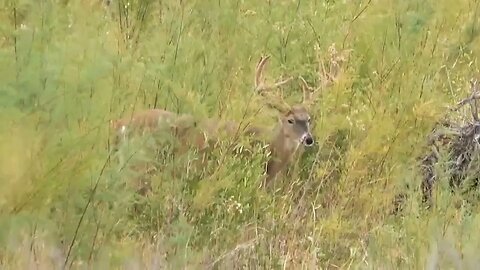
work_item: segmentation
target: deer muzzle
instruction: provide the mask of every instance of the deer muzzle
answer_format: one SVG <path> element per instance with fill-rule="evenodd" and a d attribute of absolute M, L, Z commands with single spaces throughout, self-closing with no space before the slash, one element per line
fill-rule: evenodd
<path fill-rule="evenodd" d="M 314 144 L 314 140 L 311 134 L 309 133 L 307 133 L 302 136 L 301 141 L 305 146 L 312 146 Z"/>

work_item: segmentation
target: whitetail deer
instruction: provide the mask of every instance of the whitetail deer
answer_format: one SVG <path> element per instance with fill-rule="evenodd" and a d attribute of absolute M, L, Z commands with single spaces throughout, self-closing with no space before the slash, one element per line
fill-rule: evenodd
<path fill-rule="evenodd" d="M 285 170 L 294 159 L 298 159 L 303 154 L 304 146 L 308 147 L 313 145 L 314 141 L 310 128 L 311 120 L 310 113 L 311 107 L 323 89 L 334 83 L 340 75 L 341 69 L 341 65 L 345 62 L 350 51 L 346 50 L 340 53 L 336 49 L 333 43 L 328 49 L 329 57 L 327 66 L 318 54 L 319 62 L 318 75 L 321 84 L 316 88 L 309 86 L 307 82 L 300 76 L 301 87 L 303 91 L 303 98 L 301 103 L 291 106 L 284 101 L 282 95 L 278 97 L 274 96 L 268 96 L 269 91 L 284 85 L 292 80 L 292 77 L 285 80 L 270 84 L 266 83 L 263 75 L 270 56 L 261 57 L 256 67 L 255 74 L 255 92 L 265 97 L 266 105 L 280 112 L 279 122 L 275 128 L 269 145 L 271 156 L 267 164 L 265 183 L 266 186 L 270 185 L 280 172 Z"/>
<path fill-rule="evenodd" d="M 272 84 L 265 83 L 264 72 L 270 56 L 265 57 L 261 57 L 256 67 L 255 74 L 255 92 L 266 98 L 266 104 L 270 107 L 280 112 L 279 122 L 273 130 L 273 135 L 270 140 L 269 145 L 271 155 L 266 168 L 266 174 L 265 185 L 268 187 L 281 171 L 285 170 L 292 161 L 297 153 L 301 155 L 303 151 L 303 146 L 312 146 L 314 142 L 310 127 L 311 119 L 306 102 L 310 100 L 310 96 L 309 89 L 303 88 L 304 94 L 302 103 L 291 106 L 284 101 L 283 98 L 278 99 L 276 96 L 266 96 L 269 91 L 284 85 L 292 80 L 292 77 L 282 81 Z"/>
<path fill-rule="evenodd" d="M 178 115 L 172 112 L 159 109 L 146 110 L 135 114 L 131 117 L 112 121 L 111 125 L 116 131 L 117 136 L 126 139 L 127 133 L 132 131 L 141 133 L 152 132 L 161 124 L 166 124 L 179 140 L 187 147 L 194 147 L 200 150 L 205 150 L 209 145 L 223 139 L 218 133 L 224 133 L 227 137 L 238 136 L 250 136 L 260 141 L 267 140 L 271 154 L 266 167 L 266 176 L 264 184 L 269 185 L 278 175 L 282 171 L 286 169 L 293 160 L 301 156 L 304 150 L 304 146 L 312 146 L 314 142 L 310 127 L 311 121 L 310 108 L 321 89 L 333 83 L 339 73 L 339 63 L 345 60 L 338 56 L 333 45 L 329 48 L 330 56 L 330 65 L 327 71 L 323 62 L 319 63 L 320 67 L 318 71 L 321 78 L 321 85 L 316 88 L 310 87 L 304 79 L 300 76 L 303 93 L 303 98 L 301 103 L 290 106 L 281 97 L 268 95 L 271 90 L 278 88 L 292 81 L 293 77 L 271 84 L 265 83 L 264 73 L 270 56 L 260 58 L 255 70 L 254 91 L 266 99 L 266 104 L 280 113 L 278 124 L 272 130 L 262 126 L 251 126 L 241 130 L 238 122 L 230 121 L 223 122 L 213 118 L 199 119 L 187 114 Z"/>

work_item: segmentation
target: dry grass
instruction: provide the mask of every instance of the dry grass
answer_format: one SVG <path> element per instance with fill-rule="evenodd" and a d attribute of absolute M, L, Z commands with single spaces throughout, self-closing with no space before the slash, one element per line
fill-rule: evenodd
<path fill-rule="evenodd" d="M 417 158 L 427 153 L 427 136 L 449 106 L 469 93 L 468 81 L 477 74 L 478 3 L 474 1 L 295 1 L 112 1 L 109 7 L 102 6 L 102 1 L 10 0 L 0 3 L 0 120 L 0 153 L 0 265 L 6 269 L 56 269 L 65 266 L 75 269 L 203 269 L 396 269 L 475 268 L 477 261 L 479 215 L 475 201 L 466 202 L 465 198 L 448 188 L 448 171 L 438 168 L 434 207 L 427 211 L 421 203 L 421 176 Z M 252 99 L 254 66 L 262 53 L 271 55 L 269 71 L 273 79 L 282 75 L 302 76 L 310 85 L 318 85 L 319 56 L 326 56 L 332 43 L 340 51 L 350 51 L 342 70 L 342 76 L 326 89 L 312 111 L 317 145 L 305 153 L 297 168 L 272 192 L 258 189 L 266 158 L 265 151 L 259 148 L 251 155 L 232 155 L 227 141 L 208 152 L 208 165 L 201 171 L 190 166 L 199 155 L 194 150 L 180 156 L 171 151 L 171 138 L 165 135 L 136 138 L 113 155 L 109 150 L 109 121 L 142 108 L 156 107 L 189 114 L 265 124 L 276 122 L 274 112 L 264 107 L 260 100 Z M 147 197 L 137 196 L 131 181 L 139 175 L 129 169 L 131 162 L 145 162 L 156 168 L 148 177 L 152 184 L 152 193 Z M 398 193 L 407 194 L 401 215 L 392 215 L 392 202 Z M 300 100 L 300 84 L 284 90 L 285 100 L 291 103 Z"/>

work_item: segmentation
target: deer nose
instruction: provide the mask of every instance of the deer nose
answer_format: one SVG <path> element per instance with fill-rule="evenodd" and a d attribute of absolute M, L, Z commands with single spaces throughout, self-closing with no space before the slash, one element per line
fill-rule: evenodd
<path fill-rule="evenodd" d="M 314 142 L 314 140 L 310 134 L 306 134 L 302 137 L 302 141 L 305 146 L 312 146 Z"/>

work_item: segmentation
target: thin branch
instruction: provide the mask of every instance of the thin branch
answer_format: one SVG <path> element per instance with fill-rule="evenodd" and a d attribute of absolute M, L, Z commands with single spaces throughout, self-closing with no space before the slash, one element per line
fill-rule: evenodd
<path fill-rule="evenodd" d="M 101 169 L 94 186 L 91 192 L 87 202 L 83 210 L 75 230 L 74 235 L 69 246 L 67 254 L 64 263 L 63 269 L 65 269 L 68 263 L 74 245 L 77 239 L 80 227 L 83 221 L 87 211 L 89 207 L 93 201 L 95 195 L 101 179 L 107 166 L 109 162 L 111 157 L 111 153 L 109 153 L 108 157 L 107 157 L 105 162 Z"/>
<path fill-rule="evenodd" d="M 470 97 L 464 99 L 457 103 L 456 107 L 452 109 L 451 110 L 451 111 L 456 112 L 462 108 L 464 106 L 468 104 L 470 106 L 471 110 L 472 117 L 474 121 L 479 121 L 478 111 L 477 100 L 480 99 L 480 94 L 478 91 L 478 80 L 474 79 L 473 78 L 470 82 L 471 88 L 471 93 Z"/>
<path fill-rule="evenodd" d="M 370 5 L 372 1 L 373 0 L 369 0 L 363 8 L 353 17 L 348 26 L 347 32 L 342 43 L 342 48 L 345 48 L 347 38 L 350 36 L 353 25 L 353 24 L 367 9 Z"/>
<path fill-rule="evenodd" d="M 472 110 L 471 109 L 473 119 L 476 121 L 478 121 L 479 120 L 478 115 L 477 99 L 472 99 L 473 101 L 473 105 L 471 101 L 470 105 Z M 472 95 L 470 96 L 474 97 L 476 95 L 478 95 L 478 82 L 476 79 L 472 79 L 470 82 L 472 91 Z"/>

